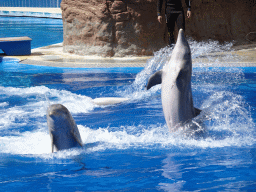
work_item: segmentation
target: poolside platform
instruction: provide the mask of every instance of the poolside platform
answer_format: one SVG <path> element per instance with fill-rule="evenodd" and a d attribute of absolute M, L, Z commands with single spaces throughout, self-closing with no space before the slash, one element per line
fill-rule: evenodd
<path fill-rule="evenodd" d="M 109 58 L 94 56 L 81 56 L 63 52 L 63 44 L 62 43 L 56 44 L 40 48 L 32 49 L 31 55 L 27 56 L 11 56 L 20 60 L 20 63 L 24 64 L 44 66 L 60 67 L 75 68 L 104 68 L 127 67 L 145 67 L 148 59 L 152 58 L 151 56 L 143 57 L 123 57 Z M 210 53 L 205 55 L 201 55 L 195 59 L 193 59 L 193 67 L 256 67 L 256 46 L 244 46 L 242 47 L 234 47 L 233 51 Z"/>
<path fill-rule="evenodd" d="M 20 55 L 30 55 L 31 53 L 31 43 L 32 39 L 26 36 L 24 37 L 14 37 L 4 38 L 0 38 L 0 48 L 5 54 L 9 56 Z"/>

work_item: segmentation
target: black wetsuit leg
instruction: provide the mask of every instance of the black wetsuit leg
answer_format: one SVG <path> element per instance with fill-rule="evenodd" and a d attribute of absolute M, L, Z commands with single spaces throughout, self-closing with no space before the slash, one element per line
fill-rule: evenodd
<path fill-rule="evenodd" d="M 175 22 L 176 22 L 178 29 L 178 30 L 182 28 L 184 31 L 185 29 L 185 19 L 183 11 L 174 11 L 174 9 L 170 7 L 171 8 L 167 7 L 166 9 L 166 13 L 167 25 L 169 37 L 169 44 L 170 46 L 174 44 L 175 42 L 174 36 L 174 32 Z"/>

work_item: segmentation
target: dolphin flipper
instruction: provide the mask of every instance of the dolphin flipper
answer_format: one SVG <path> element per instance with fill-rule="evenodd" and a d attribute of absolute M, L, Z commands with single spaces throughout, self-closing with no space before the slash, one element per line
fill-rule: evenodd
<path fill-rule="evenodd" d="M 162 82 L 162 70 L 161 70 L 159 71 L 158 71 L 151 76 L 148 81 L 148 85 L 147 83 L 146 89 L 148 90 L 152 87 L 158 84 L 161 84 Z"/>

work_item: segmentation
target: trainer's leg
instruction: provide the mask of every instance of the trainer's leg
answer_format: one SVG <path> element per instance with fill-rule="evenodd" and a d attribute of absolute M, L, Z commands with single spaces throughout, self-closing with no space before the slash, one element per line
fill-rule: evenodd
<path fill-rule="evenodd" d="M 178 13 L 173 13 L 172 11 L 174 10 L 170 9 L 167 8 L 166 11 L 166 19 L 169 37 L 169 45 L 171 46 L 175 43 L 174 34 L 174 29 L 176 20 L 178 15 L 176 14 Z"/>
<path fill-rule="evenodd" d="M 178 12 L 177 21 L 177 26 L 178 30 L 182 28 L 185 32 L 185 21 L 184 12 L 183 11 L 179 13 Z"/>

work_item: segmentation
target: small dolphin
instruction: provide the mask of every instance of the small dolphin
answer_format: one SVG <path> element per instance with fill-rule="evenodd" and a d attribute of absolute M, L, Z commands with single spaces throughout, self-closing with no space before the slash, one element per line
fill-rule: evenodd
<path fill-rule="evenodd" d="M 168 127 L 171 133 L 179 126 L 187 122 L 199 114 L 200 114 L 201 110 L 196 108 L 194 108 L 191 87 L 192 65 L 191 53 L 189 45 L 185 37 L 184 32 L 181 28 L 178 35 L 177 42 L 172 53 L 171 59 L 166 63 L 162 70 L 157 72 L 151 76 L 148 82 L 147 89 L 149 89 L 154 85 L 162 83 L 161 93 L 162 105 L 165 118 Z"/>
<path fill-rule="evenodd" d="M 53 104 L 48 107 L 47 112 L 47 122 L 50 135 L 51 139 L 52 152 L 61 150 L 68 149 L 75 147 L 79 147 L 83 146 L 80 134 L 77 126 L 72 116 L 66 107 L 60 104 Z"/>

